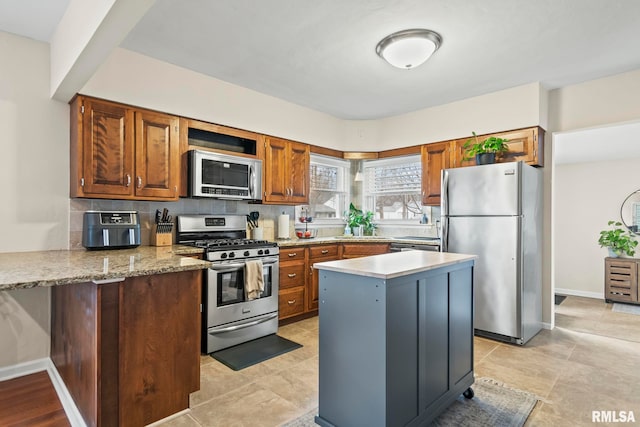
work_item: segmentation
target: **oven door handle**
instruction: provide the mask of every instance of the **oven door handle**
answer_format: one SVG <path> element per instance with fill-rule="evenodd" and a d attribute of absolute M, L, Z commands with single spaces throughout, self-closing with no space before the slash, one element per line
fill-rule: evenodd
<path fill-rule="evenodd" d="M 245 264 L 243 263 L 226 263 L 224 264 L 212 264 L 209 268 L 213 270 L 220 271 L 231 271 L 236 270 L 239 268 L 243 268 Z"/>
<path fill-rule="evenodd" d="M 239 263 L 231 263 L 211 264 L 210 268 L 217 271 L 231 271 L 239 268 L 243 268 L 245 265 L 244 261 Z M 274 264 L 280 260 L 275 257 L 271 257 L 262 259 L 263 265 L 270 265 Z"/>
<path fill-rule="evenodd" d="M 232 331 L 249 327 L 262 323 L 275 318 L 278 316 L 278 312 L 274 312 L 251 321 L 237 325 L 221 327 L 213 328 L 209 328 L 208 331 L 209 335 L 214 335 Z"/>

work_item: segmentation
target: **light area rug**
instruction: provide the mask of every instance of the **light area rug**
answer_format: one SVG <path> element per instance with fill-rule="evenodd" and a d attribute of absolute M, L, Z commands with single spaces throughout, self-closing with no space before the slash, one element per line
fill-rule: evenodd
<path fill-rule="evenodd" d="M 512 388 L 490 378 L 477 378 L 472 386 L 476 397 L 468 399 L 461 396 L 448 407 L 431 425 L 439 427 L 459 427 L 463 426 L 476 427 L 484 427 L 508 426 L 518 427 L 523 426 L 538 400 L 536 395 L 528 392 Z M 317 407 L 311 411 L 297 419 L 283 425 L 283 427 L 311 427 L 316 426 L 314 418 L 318 411 Z"/>
<path fill-rule="evenodd" d="M 636 305 L 626 304 L 614 303 L 612 308 L 612 312 L 625 313 L 629 314 L 640 315 L 640 306 Z"/>

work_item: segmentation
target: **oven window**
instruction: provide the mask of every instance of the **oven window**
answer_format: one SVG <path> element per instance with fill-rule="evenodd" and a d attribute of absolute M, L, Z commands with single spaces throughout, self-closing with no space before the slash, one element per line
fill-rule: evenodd
<path fill-rule="evenodd" d="M 242 302 L 244 299 L 244 269 L 238 269 L 232 271 L 220 273 L 217 275 L 218 281 L 218 298 L 217 305 L 222 306 Z"/>
<path fill-rule="evenodd" d="M 217 273 L 217 283 L 218 289 L 217 306 L 223 306 L 233 304 L 245 301 L 244 288 L 244 269 L 240 268 L 232 271 L 222 272 Z M 259 298 L 270 297 L 272 294 L 272 288 L 274 269 L 272 265 L 263 265 L 263 275 L 264 289 Z"/>
<path fill-rule="evenodd" d="M 272 280 L 273 270 L 272 266 L 263 266 L 263 274 L 264 290 L 261 295 L 261 297 L 268 297 L 272 295 Z"/>
<path fill-rule="evenodd" d="M 202 166 L 202 183 L 206 185 L 248 188 L 249 184 L 249 177 L 248 166 L 243 164 L 239 164 L 203 159 Z"/>

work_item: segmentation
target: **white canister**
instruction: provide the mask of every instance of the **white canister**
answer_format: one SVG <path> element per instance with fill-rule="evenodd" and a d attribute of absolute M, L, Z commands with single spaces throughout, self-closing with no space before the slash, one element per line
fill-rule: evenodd
<path fill-rule="evenodd" d="M 253 240 L 262 240 L 264 239 L 263 234 L 263 228 L 259 227 L 258 227 L 251 230 L 251 235 Z"/>

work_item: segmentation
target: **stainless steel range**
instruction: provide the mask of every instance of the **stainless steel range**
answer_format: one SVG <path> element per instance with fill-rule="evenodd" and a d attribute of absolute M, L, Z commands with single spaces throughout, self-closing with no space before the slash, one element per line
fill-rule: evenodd
<path fill-rule="evenodd" d="M 275 243 L 264 240 L 251 240 L 246 238 L 246 217 L 238 215 L 183 215 L 177 217 L 177 243 L 200 247 L 205 250 L 205 258 L 213 263 L 206 273 L 206 282 L 203 287 L 203 325 L 202 352 L 209 353 L 278 332 L 279 247 Z M 263 289 L 256 293 L 247 292 L 251 285 L 246 282 L 246 266 L 252 261 L 253 267 L 262 265 Z"/>

